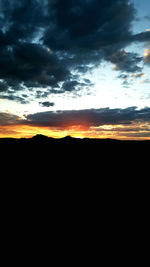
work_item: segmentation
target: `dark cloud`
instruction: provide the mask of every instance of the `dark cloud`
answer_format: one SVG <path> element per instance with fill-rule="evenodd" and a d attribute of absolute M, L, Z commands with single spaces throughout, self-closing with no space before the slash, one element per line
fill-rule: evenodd
<path fill-rule="evenodd" d="M 75 81 L 68 81 L 64 82 L 63 86 L 62 87 L 64 91 L 74 91 L 77 86 L 81 84 L 79 82 L 74 80 Z"/>
<path fill-rule="evenodd" d="M 54 87 L 59 87 L 58 83 L 63 81 L 69 79 L 71 75 L 69 69 L 60 61 L 56 55 L 51 53 L 49 49 L 39 44 L 25 43 L 20 43 L 20 44 L 12 46 L 11 49 L 7 47 L 1 50 L 0 53 L 1 60 L 0 61 L 0 78 L 4 79 L 0 84 L 0 92 L 8 91 L 10 98 L 19 101 L 18 92 L 16 98 L 15 98 L 14 94 L 19 91 L 24 91 L 27 87 L 29 90 L 31 92 L 37 88 L 42 88 L 49 87 L 49 90 L 47 90 L 47 95 L 51 93 L 52 88 L 54 93 Z M 22 101 L 19 102 L 23 103 Z"/>
<path fill-rule="evenodd" d="M 95 109 L 79 110 L 75 110 L 59 111 L 55 112 L 51 111 L 32 114 L 27 115 L 26 117 L 26 121 L 23 123 L 34 126 L 53 127 L 69 127 L 78 125 L 82 125 L 89 128 L 90 127 L 95 127 L 103 125 L 119 125 L 117 124 L 124 125 L 129 125 L 133 123 L 134 122 L 150 122 L 150 108 L 144 108 L 140 110 L 139 110 L 135 107 L 128 107 L 130 108 L 122 109 L 113 109 L 105 108 Z"/>
<path fill-rule="evenodd" d="M 132 36 L 133 41 L 142 42 L 149 42 L 150 40 L 150 32 L 148 31 L 144 32 L 142 32 L 138 34 Z"/>
<path fill-rule="evenodd" d="M 37 87 L 40 92 L 48 86 L 47 95 L 53 93 L 59 94 L 65 92 L 75 92 L 79 89 L 86 88 L 87 82 L 79 80 L 82 74 L 97 66 L 104 60 L 115 64 L 116 70 L 121 72 L 132 73 L 142 71 L 138 64 L 142 59 L 135 53 L 130 53 L 125 51 L 126 46 L 135 42 L 148 42 L 150 39 L 150 32 L 144 32 L 136 34 L 132 34 L 131 27 L 132 23 L 136 16 L 135 6 L 127 0 L 62 0 L 24 0 L 20 1 L 16 0 L 11 1 L 7 0 L 0 0 L 0 7 L 1 11 L 0 22 L 0 79 L 4 81 L 0 85 L 0 92 L 3 97 L 7 96 L 2 93 L 7 92 L 14 101 L 18 96 L 18 92 L 23 91 L 27 87 L 31 93 Z M 73 76 L 76 71 L 79 78 Z M 37 94 L 38 97 L 43 94 Z M 15 91 L 17 95 L 15 99 Z"/>
<path fill-rule="evenodd" d="M 6 82 L 4 81 L 0 81 L 0 92 L 4 92 L 7 91 L 8 88 Z"/>
<path fill-rule="evenodd" d="M 59 51 L 64 57 L 64 59 L 68 61 L 69 55 L 71 58 L 70 62 L 71 66 L 82 72 L 87 71 L 89 66 L 96 67 L 103 59 L 108 61 L 112 54 L 117 53 L 129 43 L 131 42 L 132 33 L 131 32 L 131 23 L 135 16 L 135 11 L 133 5 L 129 5 L 129 2 L 125 0 L 118 0 L 114 1 L 110 0 L 97 1 L 99 0 L 86 1 L 76 0 L 78 1 L 70 0 L 63 1 L 49 1 L 49 10 L 53 12 L 53 24 L 49 26 L 43 38 L 45 44 L 51 47 L 55 51 Z M 136 62 L 131 61 L 135 66 Z M 65 57 L 67 52 L 67 60 Z"/>
<path fill-rule="evenodd" d="M 4 126 L 13 125 L 19 124 L 21 121 L 20 117 L 16 115 L 10 113 L 0 112 L 0 126 Z"/>
<path fill-rule="evenodd" d="M 73 66 L 75 65 L 77 70 L 84 71 L 88 71 L 88 64 L 93 64 L 94 68 L 103 59 L 115 64 L 113 61 L 114 55 L 119 56 L 121 62 L 117 62 L 119 72 L 120 71 L 135 72 L 140 71 L 140 67 L 136 65 L 142 60 L 136 53 L 128 53 L 124 51 L 124 47 L 136 41 L 143 42 L 150 40 L 150 33 L 148 32 L 141 33 L 134 35 L 131 31 L 131 24 L 136 17 L 136 12 L 132 4 L 125 0 L 120 1 L 106 0 L 101 1 L 95 0 L 90 1 L 72 0 L 67 0 L 63 1 L 49 1 L 49 10 L 53 11 L 53 24 L 47 30 L 44 36 L 44 43 L 52 47 L 53 50 L 66 53 L 69 55 L 73 55 L 71 62 Z M 120 54 L 127 53 L 122 57 Z"/>
<path fill-rule="evenodd" d="M 11 44 L 10 45 L 18 43 L 20 41 L 30 41 L 39 34 L 40 30 L 42 26 L 45 27 L 45 23 L 47 22 L 47 17 L 45 13 L 45 1 L 33 0 L 20 0 L 22 1 L 14 0 L 11 1 L 7 0 L 0 0 L 1 13 L 2 15 L 0 18 L 0 24 L 2 29 L 4 33 L 5 40 L 7 40 L 7 44 Z"/>
<path fill-rule="evenodd" d="M 51 50 L 40 43 L 41 34 L 45 30 L 50 19 L 50 14 L 47 13 L 46 9 L 47 1 L 32 0 L 12 1 L 0 1 L 1 12 L 0 23 L 1 28 L 0 33 L 0 59 L 1 57 L 0 65 L 0 79 L 4 79 L 5 83 L 1 83 L 0 92 L 6 91 L 8 92 L 10 88 L 16 91 L 23 90 L 27 87 L 31 92 L 35 88 L 41 88 L 47 86 L 52 88 L 57 87 L 59 82 L 70 78 L 70 72 L 63 61 L 63 64 L 56 54 L 51 52 Z M 10 97 L 15 100 L 14 92 Z M 2 96 L 6 98 L 6 95 Z"/>
<path fill-rule="evenodd" d="M 134 10 L 133 6 L 128 4 L 128 1 L 124 0 L 101 0 L 103 1 L 95 0 L 90 1 L 75 0 L 67 0 L 63 1 L 49 1 L 49 10 L 53 12 L 53 25 L 49 27 L 44 37 L 45 43 L 51 45 L 52 48 L 56 50 L 61 50 L 76 51 L 81 49 L 86 50 L 96 50 L 100 48 L 120 43 L 120 40 L 124 41 L 128 39 L 131 35 L 130 30 L 130 26 L 132 21 L 134 17 Z M 58 33 L 60 34 L 54 34 L 54 32 Z"/>
<path fill-rule="evenodd" d="M 84 79 L 83 82 L 80 82 L 76 80 L 69 80 L 63 83 L 62 88 L 63 91 L 64 89 L 64 92 L 68 91 L 72 92 L 70 91 L 78 91 L 76 90 L 87 88 L 88 86 L 92 86 L 93 85 L 91 81 L 87 79 Z"/>
<path fill-rule="evenodd" d="M 53 107 L 55 104 L 53 102 L 45 101 L 43 102 L 39 102 L 39 104 L 43 107 Z"/>
<path fill-rule="evenodd" d="M 127 107 L 129 108 L 122 109 L 118 108 L 118 109 L 103 108 L 97 109 L 75 110 L 53 111 L 41 112 L 33 114 L 29 114 L 25 116 L 25 119 L 13 114 L 2 112 L 0 114 L 0 131 L 7 133 L 7 128 L 5 131 L 5 126 L 18 126 L 18 130 L 20 125 L 26 126 L 41 127 L 53 128 L 56 130 L 60 131 L 68 129 L 72 129 L 72 127 L 79 127 L 85 131 L 93 131 L 97 134 L 101 132 L 111 132 L 115 133 L 119 136 L 134 137 L 150 137 L 150 130 L 149 126 L 150 120 L 150 108 L 146 107 L 142 109 L 138 109 L 135 107 Z M 114 125 L 113 129 L 111 129 L 103 127 L 109 125 Z"/>
<path fill-rule="evenodd" d="M 20 103 L 21 104 L 28 104 L 29 102 L 30 101 L 26 98 L 28 97 L 22 96 L 13 95 L 12 93 L 8 94 L 9 93 L 5 94 L 4 93 L 1 97 L 0 95 L 0 99 L 5 99 L 15 101 Z"/>
<path fill-rule="evenodd" d="M 28 82 L 32 82 L 32 87 L 36 87 L 44 85 L 50 86 L 55 85 L 59 82 L 65 80 L 69 75 L 69 71 L 65 67 L 54 54 L 50 53 L 47 48 L 39 44 L 26 43 L 22 43 L 14 46 L 10 49 L 6 48 L 6 49 L 0 52 L 1 59 L 0 64 L 0 76 L 6 79 L 9 86 L 12 81 L 18 83 L 24 82 L 25 85 L 28 85 Z"/>
<path fill-rule="evenodd" d="M 115 53 L 111 54 L 112 55 L 108 58 L 115 66 L 115 70 L 118 70 L 123 71 L 128 73 L 132 73 L 141 71 L 142 69 L 142 68 L 138 66 L 138 62 L 139 64 L 142 60 L 142 57 L 137 56 L 137 54 L 135 53 L 130 53 L 123 50 L 120 50 Z"/>
<path fill-rule="evenodd" d="M 131 128 L 130 132 L 131 130 L 131 133 L 128 132 L 127 135 L 125 135 L 125 131 L 124 133 L 119 133 L 120 137 L 122 136 L 127 136 L 128 138 L 132 137 L 130 138 L 149 138 L 150 136 L 150 132 L 149 128 L 148 130 L 144 132 L 143 130 L 142 132 L 140 128 L 138 131 L 134 132 L 133 133 Z"/>

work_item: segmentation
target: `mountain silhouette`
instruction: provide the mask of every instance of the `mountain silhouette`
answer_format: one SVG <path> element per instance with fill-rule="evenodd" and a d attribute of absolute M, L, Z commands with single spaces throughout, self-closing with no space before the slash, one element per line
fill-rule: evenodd
<path fill-rule="evenodd" d="M 30 138 L 0 138 L 0 142 L 1 148 L 6 145 L 10 145 L 15 144 L 13 145 L 35 144 L 36 142 L 36 145 L 47 143 L 52 144 L 52 143 L 57 144 L 55 143 L 64 144 L 62 143 L 66 144 L 68 143 L 73 145 L 74 144 L 78 144 L 82 145 L 84 144 L 89 145 L 94 144 L 99 145 L 99 146 L 104 144 L 107 145 L 120 145 L 124 146 L 128 145 L 133 146 L 145 146 L 150 145 L 150 140 L 124 140 L 112 139 L 106 138 L 108 139 L 90 138 L 75 138 L 70 136 L 66 136 L 61 138 L 54 138 L 46 136 L 41 134 L 38 134 Z"/>
<path fill-rule="evenodd" d="M 58 139 L 53 138 L 42 135 L 37 135 L 31 138 L 22 138 L 18 139 L 12 138 L 1 138 L 0 141 L 1 176 L 3 181 L 11 188 L 17 188 L 18 192 L 31 190 L 30 194 L 34 196 L 35 192 L 38 197 L 42 196 L 43 199 L 52 195 L 59 194 L 63 199 L 65 193 L 68 197 L 68 203 L 72 197 L 72 191 L 75 202 L 78 197 L 76 192 L 80 192 L 80 197 L 86 193 L 87 197 L 97 198 L 103 194 L 103 198 L 109 195 L 113 198 L 116 193 L 118 197 L 117 202 L 122 196 L 122 192 L 124 192 L 124 202 L 127 198 L 126 192 L 130 192 L 130 197 L 134 192 L 141 194 L 140 189 L 148 178 L 149 168 L 149 159 L 150 141 L 124 141 L 112 139 L 105 139 L 75 138 L 68 136 Z M 26 198 L 28 197 L 24 192 Z"/>
<path fill-rule="evenodd" d="M 96 158 L 105 156 L 103 157 L 107 158 L 112 157 L 112 161 L 114 157 L 119 159 L 119 155 L 127 159 L 133 155 L 133 159 L 139 155 L 139 157 L 144 156 L 149 151 L 150 145 L 150 141 L 147 140 L 145 141 L 117 140 L 118 139 L 105 139 L 79 138 L 75 138 L 68 136 L 61 138 L 56 139 L 51 137 L 47 137 L 46 135 L 37 135 L 30 138 L 22 138 L 18 139 L 12 138 L 0 138 L 0 144 L 1 154 L 4 153 L 9 154 L 17 152 L 17 151 L 22 154 L 26 152 L 29 157 L 33 152 L 36 157 L 36 151 L 41 152 L 45 154 L 50 152 L 58 155 L 63 152 L 65 157 L 69 152 L 74 158 L 76 153 L 80 157 L 82 155 L 87 158 L 87 154 L 91 159 L 92 155 Z"/>

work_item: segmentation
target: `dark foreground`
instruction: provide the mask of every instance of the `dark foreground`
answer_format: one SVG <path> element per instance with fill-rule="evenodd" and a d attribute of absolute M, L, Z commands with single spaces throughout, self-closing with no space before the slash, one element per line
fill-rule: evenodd
<path fill-rule="evenodd" d="M 79 210 L 85 210 L 85 208 L 96 209 L 99 215 L 101 207 L 105 208 L 105 213 L 112 205 L 112 210 L 119 205 L 119 213 L 128 202 L 129 211 L 134 212 L 135 206 L 141 207 L 141 203 L 144 202 L 143 208 L 147 202 L 149 195 L 149 170 L 150 162 L 149 158 L 150 146 L 150 141 L 122 141 L 107 139 L 77 139 L 69 137 L 58 139 L 49 138 L 45 136 L 38 135 L 30 139 L 0 139 L 0 154 L 1 182 L 5 182 L 5 189 L 4 194 L 13 196 L 12 199 L 16 196 L 16 202 L 19 203 L 20 199 L 24 199 L 25 203 L 31 199 L 39 208 L 42 203 L 42 210 L 48 202 L 49 207 L 53 207 L 57 203 L 59 208 L 63 204 L 63 208 L 69 205 L 70 212 L 73 206 L 78 203 Z"/>
<path fill-rule="evenodd" d="M 59 150 L 66 148 L 68 151 L 68 149 L 73 152 L 73 151 L 85 149 L 92 149 L 94 153 L 98 152 L 97 153 L 101 151 L 110 152 L 115 152 L 114 149 L 122 149 L 126 151 L 126 153 L 129 148 L 131 152 L 135 152 L 135 149 L 139 149 L 145 151 L 142 149 L 150 148 L 150 140 L 142 141 L 123 140 L 111 139 L 102 139 L 82 138 L 84 139 L 77 138 L 73 138 L 69 136 L 63 138 L 57 139 L 49 137 L 42 135 L 37 135 L 31 138 L 22 138 L 18 139 L 12 138 L 0 138 L 0 148 L 4 150 L 6 149 L 10 151 L 11 153 L 11 149 L 23 149 L 22 152 L 28 149 L 29 149 L 30 152 L 35 152 L 39 149 L 46 152 L 49 152 L 54 149 Z"/>
<path fill-rule="evenodd" d="M 78 166 L 82 163 L 87 164 L 96 164 L 100 167 L 103 164 L 114 164 L 114 167 L 120 163 L 123 163 L 125 168 L 126 163 L 132 163 L 137 166 L 137 162 L 145 160 L 145 164 L 149 157 L 150 145 L 150 141 L 124 141 L 112 139 L 90 139 L 86 138 L 82 139 L 67 137 L 59 139 L 50 138 L 42 135 L 37 135 L 29 139 L 25 138 L 18 139 L 10 138 L 0 138 L 0 144 L 1 158 L 5 157 L 5 159 L 10 160 L 19 160 L 25 160 L 25 164 L 26 164 L 32 161 L 42 163 L 42 164 L 47 163 L 52 167 L 52 164 L 56 164 L 63 163 L 66 167 L 70 166 L 67 164 L 74 164 L 74 166 Z"/>

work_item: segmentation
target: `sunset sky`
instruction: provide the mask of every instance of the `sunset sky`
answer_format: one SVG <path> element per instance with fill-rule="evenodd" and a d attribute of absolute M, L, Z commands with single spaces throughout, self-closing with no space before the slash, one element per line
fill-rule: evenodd
<path fill-rule="evenodd" d="M 83 137 L 129 139 L 150 139 L 150 0 L 144 0 L 20 0 L 0 0 L 0 137 L 31 137 L 36 134 L 42 134 L 53 137 L 62 137 L 68 135 L 75 137 Z"/>

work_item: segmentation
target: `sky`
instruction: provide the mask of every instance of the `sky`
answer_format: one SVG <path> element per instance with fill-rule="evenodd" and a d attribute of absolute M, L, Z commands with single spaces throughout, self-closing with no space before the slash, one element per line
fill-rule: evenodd
<path fill-rule="evenodd" d="M 0 0 L 0 137 L 31 137 L 37 134 L 42 134 L 57 138 L 69 135 L 75 137 L 130 139 L 150 139 L 150 0 L 144 0 L 20 0 Z"/>

